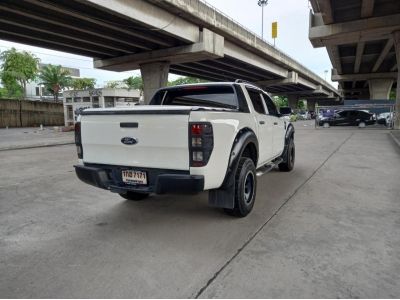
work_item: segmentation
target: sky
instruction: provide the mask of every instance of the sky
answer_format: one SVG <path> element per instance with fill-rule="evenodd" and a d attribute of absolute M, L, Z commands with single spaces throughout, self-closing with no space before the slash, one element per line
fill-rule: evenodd
<path fill-rule="evenodd" d="M 311 44 L 308 38 L 309 14 L 310 8 L 308 0 L 268 0 L 268 5 L 264 7 L 264 39 L 273 44 L 273 40 L 271 37 L 271 22 L 278 21 L 278 36 L 275 46 L 311 70 L 324 79 L 331 83 L 330 76 L 331 64 L 325 48 L 314 49 Z M 0 40 L 0 52 L 13 47 L 20 50 L 25 50 L 31 52 L 40 58 L 42 63 L 60 64 L 68 67 L 79 68 L 81 73 L 81 77 L 97 78 L 97 86 L 103 86 L 105 82 L 113 80 L 121 80 L 130 76 L 136 76 L 140 74 L 139 70 L 127 72 L 114 72 L 94 69 L 91 58 L 72 54 Z M 257 4 L 257 0 L 207 0 L 208 3 L 249 29 L 261 36 L 261 9 Z M 170 75 L 170 79 L 174 79 L 178 76 Z M 335 82 L 334 86 L 338 86 Z"/>

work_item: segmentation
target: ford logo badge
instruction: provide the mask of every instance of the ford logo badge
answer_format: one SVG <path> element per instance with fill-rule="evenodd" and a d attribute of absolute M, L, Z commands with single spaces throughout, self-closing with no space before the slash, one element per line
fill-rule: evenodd
<path fill-rule="evenodd" d="M 121 140 L 122 143 L 126 145 L 134 145 L 138 143 L 138 140 L 136 138 L 128 137 L 123 137 Z"/>

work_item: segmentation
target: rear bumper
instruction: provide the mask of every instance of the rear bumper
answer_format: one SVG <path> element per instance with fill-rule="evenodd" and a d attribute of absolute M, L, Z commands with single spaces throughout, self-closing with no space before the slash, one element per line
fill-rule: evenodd
<path fill-rule="evenodd" d="M 204 176 L 196 175 L 191 175 L 186 172 L 175 170 L 145 169 L 148 177 L 148 185 L 131 185 L 123 183 L 121 177 L 121 170 L 131 168 L 115 166 L 101 165 L 89 166 L 75 165 L 75 170 L 77 175 L 80 180 L 90 185 L 104 189 L 110 190 L 111 192 L 120 193 L 128 191 L 133 191 L 145 193 L 154 193 L 158 194 L 171 193 L 197 193 L 204 190 Z"/>

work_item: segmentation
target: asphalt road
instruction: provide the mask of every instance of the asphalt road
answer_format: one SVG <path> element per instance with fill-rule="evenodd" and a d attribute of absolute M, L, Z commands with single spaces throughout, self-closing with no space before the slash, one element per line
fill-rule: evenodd
<path fill-rule="evenodd" d="M 294 172 L 286 173 L 273 171 L 259 178 L 256 205 L 248 218 L 238 219 L 225 215 L 221 210 L 207 207 L 207 193 L 194 196 L 156 195 L 145 201 L 132 203 L 124 200 L 117 195 L 81 183 L 76 177 L 72 167 L 76 158 L 75 149 L 72 145 L 0 152 L 0 296 L 6 298 L 45 298 L 184 297 L 400 297 L 400 185 L 400 156 L 385 131 L 329 130 L 315 130 L 306 123 L 298 123 L 296 135 L 297 160 Z"/>

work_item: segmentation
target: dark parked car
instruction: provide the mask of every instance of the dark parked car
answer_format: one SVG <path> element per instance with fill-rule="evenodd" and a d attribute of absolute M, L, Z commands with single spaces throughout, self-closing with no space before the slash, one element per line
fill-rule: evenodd
<path fill-rule="evenodd" d="M 359 126 L 362 122 L 366 125 L 373 125 L 375 122 L 374 118 L 372 114 L 368 112 L 360 110 L 347 110 L 343 111 L 334 112 L 333 116 L 327 117 L 321 117 L 319 120 L 319 125 L 322 126 L 326 123 L 332 126 Z"/>

